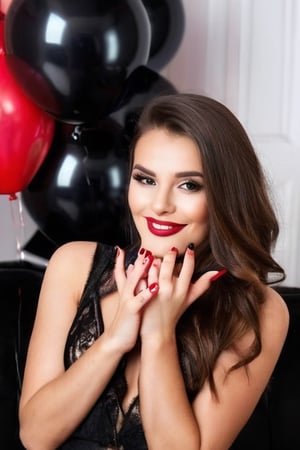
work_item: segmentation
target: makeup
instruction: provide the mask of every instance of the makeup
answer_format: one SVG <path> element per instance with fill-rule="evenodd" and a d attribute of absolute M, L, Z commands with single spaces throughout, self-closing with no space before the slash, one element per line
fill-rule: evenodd
<path fill-rule="evenodd" d="M 166 221 L 160 221 L 156 219 L 149 217 L 145 217 L 145 218 L 147 222 L 148 228 L 151 233 L 157 236 L 161 236 L 161 237 L 174 235 L 175 234 L 181 231 L 186 225 L 187 224 L 180 224 L 172 222 Z"/>
<path fill-rule="evenodd" d="M 213 282 L 215 281 L 227 273 L 227 269 L 223 268 L 225 269 L 221 269 L 218 273 L 211 277 L 210 281 Z"/>

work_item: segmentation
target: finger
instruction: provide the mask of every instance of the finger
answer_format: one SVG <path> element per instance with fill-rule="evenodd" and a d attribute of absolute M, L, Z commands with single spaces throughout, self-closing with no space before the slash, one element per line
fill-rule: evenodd
<path fill-rule="evenodd" d="M 124 265 L 125 256 L 125 252 L 120 248 L 116 246 L 115 266 L 114 271 L 115 280 L 119 291 L 121 290 L 126 280 L 126 275 Z"/>
<path fill-rule="evenodd" d="M 182 283 L 186 282 L 190 283 L 194 271 L 195 265 L 195 255 L 193 247 L 187 247 L 186 251 L 184 255 L 183 263 L 181 269 L 179 277 L 181 282 Z"/>
<path fill-rule="evenodd" d="M 136 295 L 142 291 L 146 289 L 147 289 L 148 285 L 147 287 L 147 282 L 145 278 L 144 278 L 140 280 L 137 285 L 134 292 L 135 294 Z"/>
<path fill-rule="evenodd" d="M 126 297 L 130 296 L 134 296 L 137 291 L 137 287 L 141 280 L 147 278 L 148 269 L 150 266 L 153 259 L 151 252 L 141 248 L 134 263 L 135 264 L 130 264 L 126 271 L 124 267 L 125 257 L 125 253 L 120 248 L 116 255 L 115 275 L 117 287 L 119 292 L 126 290 L 127 294 Z M 146 285 L 144 287 L 148 286 L 145 280 Z"/>
<path fill-rule="evenodd" d="M 159 275 L 161 264 L 161 259 L 157 258 L 155 258 L 152 263 L 149 269 L 148 273 L 148 277 L 147 281 L 149 286 L 154 283 L 158 283 Z"/>
<path fill-rule="evenodd" d="M 144 269 L 143 277 L 146 278 L 148 277 L 148 272 L 154 259 L 153 253 L 148 250 L 142 249 L 143 250 L 142 254 L 144 258 L 142 262 Z"/>
<path fill-rule="evenodd" d="M 143 306 L 147 303 L 158 293 L 159 289 L 159 284 L 155 282 L 154 282 L 146 289 L 145 289 L 135 296 L 134 302 L 135 301 L 136 301 L 142 306 Z"/>
<path fill-rule="evenodd" d="M 187 299 L 188 305 L 192 304 L 193 302 L 207 291 L 213 281 L 214 277 L 220 272 L 217 271 L 210 271 L 203 274 L 198 280 L 197 278 L 196 282 L 191 284 Z"/>
<path fill-rule="evenodd" d="M 168 251 L 164 257 L 161 263 L 160 270 L 159 279 L 162 281 L 167 280 L 171 280 L 173 276 L 176 261 L 177 253 L 178 255 L 178 250 L 174 247 Z"/>
<path fill-rule="evenodd" d="M 148 250 L 140 249 L 143 250 L 139 252 L 136 260 L 133 266 L 132 270 L 128 271 L 127 277 L 129 281 L 133 284 L 135 288 L 140 281 L 147 278 L 149 268 L 153 260 L 153 256 L 151 252 L 147 251 Z"/>
<path fill-rule="evenodd" d="M 134 269 L 134 265 L 133 264 L 129 264 L 126 270 L 126 276 L 130 275 L 130 274 L 133 270 Z"/>

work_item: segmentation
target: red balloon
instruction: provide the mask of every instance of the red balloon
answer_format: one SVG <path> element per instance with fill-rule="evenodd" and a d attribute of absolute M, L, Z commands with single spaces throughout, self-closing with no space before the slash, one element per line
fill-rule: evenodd
<path fill-rule="evenodd" d="M 47 114 L 34 104 L 23 91 L 12 76 L 6 63 L 4 47 L 4 20 L 0 18 L 0 194 L 14 194 L 24 189 L 30 182 L 38 170 L 46 156 L 52 142 L 54 131 L 54 119 Z"/>
<path fill-rule="evenodd" d="M 4 13 L 5 15 L 8 10 L 12 1 L 13 0 L 0 0 L 0 11 Z"/>

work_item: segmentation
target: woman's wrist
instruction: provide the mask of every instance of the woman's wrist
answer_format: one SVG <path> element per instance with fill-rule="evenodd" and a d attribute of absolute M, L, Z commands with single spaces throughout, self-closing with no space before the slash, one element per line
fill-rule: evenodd
<path fill-rule="evenodd" d="M 107 357 L 111 357 L 113 356 L 118 358 L 122 358 L 125 353 L 126 353 L 131 349 L 129 349 L 123 345 L 125 344 L 119 341 L 121 340 L 112 335 L 108 332 L 104 331 L 100 338 L 101 343 L 101 347 L 103 350 L 107 355 Z"/>
<path fill-rule="evenodd" d="M 166 330 L 162 333 L 157 333 L 159 332 L 143 335 L 142 333 L 141 337 L 142 349 L 144 348 L 151 349 L 155 351 L 160 350 L 166 350 L 171 347 L 176 345 L 176 337 L 175 330 L 169 331 Z"/>

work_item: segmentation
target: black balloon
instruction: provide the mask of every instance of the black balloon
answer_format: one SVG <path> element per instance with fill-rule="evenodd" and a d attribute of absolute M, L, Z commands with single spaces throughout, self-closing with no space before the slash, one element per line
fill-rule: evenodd
<path fill-rule="evenodd" d="M 145 66 L 140 66 L 132 73 L 128 79 L 122 100 L 120 102 L 120 108 L 110 116 L 124 127 L 124 133 L 129 141 L 131 140 L 134 134 L 136 123 L 145 104 L 153 98 L 162 95 L 168 95 L 178 92 L 171 82 L 156 72 Z"/>
<path fill-rule="evenodd" d="M 97 118 L 103 118 L 118 107 L 119 98 L 123 91 L 126 80 L 134 69 L 148 61 L 151 41 L 151 28 L 148 13 L 140 0 L 13 0 L 5 19 L 5 40 L 7 61 L 13 74 L 29 96 L 37 105 L 59 120 L 75 124 L 88 122 Z"/>
<path fill-rule="evenodd" d="M 185 15 L 182 0 L 142 0 L 150 20 L 151 28 L 151 42 L 149 59 L 147 65 L 152 69 L 158 71 L 162 69 L 171 59 L 178 49 L 183 37 L 185 28 Z"/>
<path fill-rule="evenodd" d="M 72 129 L 63 124 L 58 124 L 53 145 L 38 173 L 28 187 L 22 193 L 22 198 L 29 213 L 38 226 L 40 231 L 52 242 L 57 245 L 74 240 L 94 240 L 112 244 L 126 245 L 126 235 L 124 231 L 124 224 L 127 183 L 128 161 L 128 142 L 124 140 L 122 128 L 112 119 L 106 119 L 99 122 L 96 127 L 78 126 Z"/>

